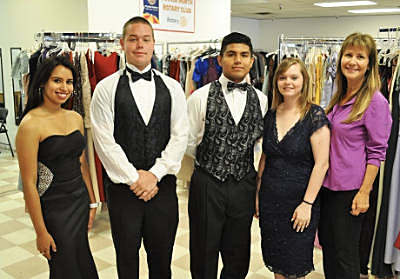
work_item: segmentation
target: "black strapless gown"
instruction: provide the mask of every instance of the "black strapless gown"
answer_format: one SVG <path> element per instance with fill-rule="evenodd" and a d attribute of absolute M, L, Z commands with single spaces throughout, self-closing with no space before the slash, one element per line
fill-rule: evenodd
<path fill-rule="evenodd" d="M 48 231 L 55 241 L 57 248 L 57 252 L 51 252 L 51 260 L 48 261 L 50 269 L 50 279 L 56 279 L 64 278 L 73 279 L 87 279 L 98 278 L 96 267 L 89 247 L 87 227 L 89 218 L 89 204 L 90 202 L 88 192 L 82 177 L 79 159 L 85 146 L 85 141 L 79 129 L 67 135 L 53 135 L 47 138 L 39 144 L 38 159 L 38 188 L 45 225 Z"/>

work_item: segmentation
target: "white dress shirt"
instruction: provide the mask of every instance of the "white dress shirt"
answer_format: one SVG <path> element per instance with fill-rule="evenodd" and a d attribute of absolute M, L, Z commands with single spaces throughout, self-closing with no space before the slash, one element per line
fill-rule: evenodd
<path fill-rule="evenodd" d="M 196 148 L 202 141 L 205 129 L 205 122 L 207 107 L 207 100 L 211 83 L 210 83 L 193 92 L 193 93 L 188 99 L 189 132 L 188 147 L 185 153 L 194 159 L 196 155 Z M 247 96 L 247 92 L 236 88 L 232 91 L 228 91 L 227 86 L 229 80 L 222 74 L 219 79 L 226 102 L 236 125 L 239 123 L 246 106 Z M 268 108 L 268 101 L 267 96 L 257 89 L 255 89 L 260 102 L 263 118 Z M 241 83 L 247 82 L 244 79 Z"/>
<path fill-rule="evenodd" d="M 131 186 L 139 177 L 136 168 L 130 163 L 126 155 L 119 144 L 117 144 L 114 138 L 114 112 L 115 96 L 119 78 L 123 73 L 123 69 L 109 76 L 98 83 L 94 92 L 91 104 L 91 119 L 96 151 L 108 175 L 112 182 L 125 184 Z M 154 70 L 163 80 L 170 92 L 171 98 L 171 116 L 170 139 L 166 147 L 149 171 L 157 177 L 159 181 L 167 174 L 175 174 L 179 171 L 182 158 L 186 149 L 188 136 L 188 129 L 187 106 L 185 96 L 183 90 L 178 82 L 158 71 Z M 133 97 L 137 105 L 139 111 L 146 125 L 148 125 L 152 112 L 155 100 L 156 91 L 153 74 L 152 72 L 152 81 L 141 79 L 133 83 L 130 77 L 130 73 L 127 71 L 129 82 Z M 144 73 L 151 69 L 151 65 L 149 65 L 142 71 L 138 70 L 135 66 L 128 64 L 126 65 L 135 72 Z"/>

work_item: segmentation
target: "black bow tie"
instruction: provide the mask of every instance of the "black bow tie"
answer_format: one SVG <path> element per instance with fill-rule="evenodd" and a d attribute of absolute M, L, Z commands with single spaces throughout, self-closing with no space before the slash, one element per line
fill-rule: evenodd
<path fill-rule="evenodd" d="M 243 91 L 247 91 L 248 85 L 248 83 L 244 82 L 246 83 L 238 83 L 228 82 L 227 87 L 228 91 L 232 91 L 236 88 L 241 90 Z"/>
<path fill-rule="evenodd" d="M 132 82 L 135 82 L 139 80 L 140 79 L 144 79 L 148 81 L 151 81 L 151 70 L 148 71 L 142 74 L 132 70 L 130 68 L 126 67 L 127 71 L 132 74 L 131 75 Z"/>

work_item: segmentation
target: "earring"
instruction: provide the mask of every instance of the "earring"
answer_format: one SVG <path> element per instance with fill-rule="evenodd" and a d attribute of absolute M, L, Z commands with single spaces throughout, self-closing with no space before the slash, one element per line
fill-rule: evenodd
<path fill-rule="evenodd" d="M 43 92 L 43 88 L 41 87 L 40 86 L 38 90 L 39 96 L 41 99 L 43 95 L 43 94 L 42 90 Z"/>

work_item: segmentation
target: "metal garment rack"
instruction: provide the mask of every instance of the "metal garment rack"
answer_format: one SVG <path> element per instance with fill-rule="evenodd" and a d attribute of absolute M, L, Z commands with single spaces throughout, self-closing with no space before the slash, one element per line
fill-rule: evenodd
<path fill-rule="evenodd" d="M 35 34 L 35 40 L 39 42 L 49 42 L 53 41 L 70 42 L 113 42 L 117 41 L 121 38 L 121 34 L 106 32 L 102 33 L 98 32 L 41 32 Z"/>
<path fill-rule="evenodd" d="M 99 43 L 103 42 L 108 43 L 106 42 L 112 43 L 119 44 L 119 40 L 121 39 L 122 35 L 117 33 L 109 32 L 41 32 L 35 34 L 35 40 L 40 43 L 49 42 L 65 42 L 69 43 L 76 42 L 94 42 Z M 165 49 L 165 42 L 155 43 L 155 46 L 154 46 L 156 53 L 161 53 L 163 56 Z"/>
<path fill-rule="evenodd" d="M 383 27 L 379 28 L 379 32 L 400 32 L 400 26 L 396 27 Z"/>
<path fill-rule="evenodd" d="M 344 38 L 340 37 L 287 37 L 286 38 L 284 34 L 280 34 L 278 41 L 279 42 L 278 51 L 278 61 L 279 63 L 282 57 L 282 49 L 285 44 L 291 44 L 290 46 L 300 47 L 304 47 L 308 45 L 310 46 L 331 45 L 341 45 L 344 40 Z"/>
<path fill-rule="evenodd" d="M 341 45 L 345 38 L 341 37 L 285 37 L 284 34 L 279 36 L 279 40 L 278 57 L 280 62 L 282 55 L 282 47 L 286 44 L 292 44 L 289 46 L 296 47 L 314 46 L 329 45 Z M 393 41 L 397 41 L 400 45 L 400 41 L 398 38 L 390 37 L 379 37 L 374 39 L 377 43 L 382 42 Z M 400 34 L 400 27 L 396 28 L 379 29 L 379 32 L 386 32 L 399 31 Z"/>
<path fill-rule="evenodd" d="M 172 45 L 185 45 L 202 44 L 217 44 L 221 43 L 221 40 L 219 39 L 216 39 L 214 40 L 195 41 L 188 41 L 170 42 L 166 42 L 166 52 L 169 53 L 171 44 Z"/>

